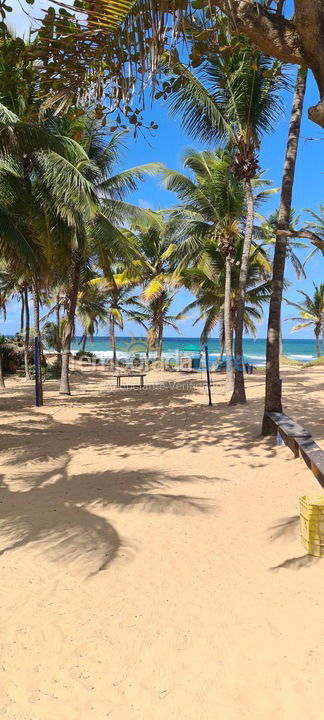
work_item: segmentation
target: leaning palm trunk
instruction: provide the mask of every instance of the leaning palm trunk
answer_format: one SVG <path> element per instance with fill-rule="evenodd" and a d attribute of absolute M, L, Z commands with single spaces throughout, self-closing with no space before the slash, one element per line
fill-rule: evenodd
<path fill-rule="evenodd" d="M 252 188 L 250 180 L 245 180 L 246 212 L 246 227 L 240 268 L 239 287 L 239 291 L 237 305 L 235 331 L 235 348 L 234 352 L 235 362 L 235 378 L 234 391 L 229 404 L 242 404 L 246 403 L 246 398 L 243 367 L 243 336 L 244 326 L 245 298 L 249 265 L 250 251 L 253 234 L 254 204 Z"/>
<path fill-rule="evenodd" d="M 69 367 L 71 343 L 74 332 L 75 317 L 81 270 L 81 258 L 78 251 L 74 251 L 73 260 L 72 281 L 69 296 L 68 308 L 66 322 L 64 329 L 62 345 L 62 351 L 61 374 L 60 387 L 59 394 L 71 395 L 69 379 Z"/>
<path fill-rule="evenodd" d="M 224 331 L 225 341 L 226 363 L 226 381 L 225 392 L 229 394 L 233 391 L 234 384 L 233 371 L 232 344 L 231 315 L 231 256 L 227 253 L 225 261 L 225 268 L 226 272 L 225 277 L 224 311 Z"/>
<path fill-rule="evenodd" d="M 116 342 L 115 331 L 115 322 L 114 317 L 112 314 L 110 321 L 110 339 L 112 348 L 113 358 L 112 356 L 113 362 L 113 370 L 115 370 L 117 362 Z"/>
<path fill-rule="evenodd" d="M 24 353 L 24 357 L 25 377 L 27 381 L 31 379 L 30 375 L 29 364 L 29 349 L 30 321 L 29 310 L 28 293 L 28 289 L 26 286 L 23 292 L 24 292 L 24 298 L 25 320 L 25 332 Z"/>
<path fill-rule="evenodd" d="M 41 336 L 40 327 L 39 308 L 40 304 L 39 295 L 39 287 L 38 278 L 35 274 L 33 281 L 33 298 L 34 320 L 34 338 L 38 340 L 38 356 L 34 358 L 35 370 L 37 366 L 37 371 L 36 382 L 38 386 L 39 400 L 39 406 L 43 405 L 43 394 L 42 371 L 42 359 Z"/>
<path fill-rule="evenodd" d="M 287 237 L 277 234 L 276 239 L 273 266 L 272 286 L 270 302 L 267 337 L 265 410 L 263 420 L 262 433 L 266 435 L 274 433 L 270 421 L 266 413 L 271 411 L 282 412 L 282 398 L 280 374 L 280 345 L 281 311 L 287 244 Z M 278 222 L 278 230 L 288 230 L 290 222 L 293 187 L 301 123 L 307 76 L 307 70 L 300 69 L 297 76 L 291 115 L 285 161 L 283 174 Z"/>

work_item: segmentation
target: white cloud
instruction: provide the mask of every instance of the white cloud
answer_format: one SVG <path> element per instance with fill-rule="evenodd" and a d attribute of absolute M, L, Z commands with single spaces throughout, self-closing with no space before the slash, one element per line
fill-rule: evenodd
<path fill-rule="evenodd" d="M 153 210 L 152 205 L 147 201 L 145 199 L 139 198 L 138 203 L 139 206 L 144 209 L 148 209 Z"/>

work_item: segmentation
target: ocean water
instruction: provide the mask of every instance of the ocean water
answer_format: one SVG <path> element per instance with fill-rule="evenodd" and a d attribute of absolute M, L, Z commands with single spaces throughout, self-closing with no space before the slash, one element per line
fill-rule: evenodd
<path fill-rule="evenodd" d="M 196 357 L 202 349 L 198 338 L 186 337 L 165 337 L 163 341 L 163 358 L 167 360 L 174 359 L 177 363 L 180 357 Z M 316 358 L 315 345 L 315 340 L 309 339 L 289 339 L 283 339 L 283 353 L 289 358 L 303 362 L 308 362 Z M 117 358 L 127 360 L 137 355 L 145 357 L 146 343 L 144 337 L 117 337 Z M 266 344 L 266 339 L 244 339 L 244 355 L 251 363 L 257 366 L 265 366 Z M 108 337 L 96 336 L 93 343 L 87 341 L 86 350 L 93 352 L 102 362 L 112 357 L 112 349 Z M 211 362 L 216 362 L 220 351 L 220 341 L 213 338 L 208 340 L 208 349 Z M 80 348 L 78 337 L 71 346 L 74 355 Z M 156 352 L 151 351 L 150 356 L 153 360 L 156 356 Z"/>

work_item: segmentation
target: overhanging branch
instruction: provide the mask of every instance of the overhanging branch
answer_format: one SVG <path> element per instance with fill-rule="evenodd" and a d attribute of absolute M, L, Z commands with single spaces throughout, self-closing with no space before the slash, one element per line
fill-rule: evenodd
<path fill-rule="evenodd" d="M 254 42 L 259 49 L 269 56 L 273 56 L 286 63 L 294 63 L 303 66 L 308 66 L 302 50 L 298 33 L 293 22 L 285 18 L 280 14 L 274 13 L 268 10 L 258 2 L 254 0 L 216 0 L 215 4 L 228 18 L 233 27 L 234 32 L 240 31 Z"/>

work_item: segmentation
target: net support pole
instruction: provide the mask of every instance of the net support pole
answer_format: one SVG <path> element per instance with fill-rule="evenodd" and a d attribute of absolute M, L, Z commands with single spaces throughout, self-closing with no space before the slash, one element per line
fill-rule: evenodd
<path fill-rule="evenodd" d="M 209 361 L 208 348 L 206 344 L 205 349 L 206 364 L 207 384 L 208 388 L 209 406 L 212 406 L 211 390 L 210 377 Z"/>
<path fill-rule="evenodd" d="M 34 339 L 34 355 L 35 377 L 35 401 L 36 407 L 40 407 L 41 405 L 40 377 L 40 371 L 41 373 L 39 358 L 39 338 L 37 335 Z"/>

